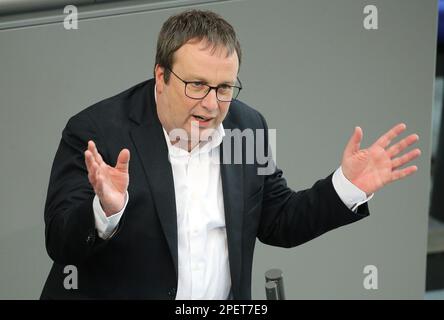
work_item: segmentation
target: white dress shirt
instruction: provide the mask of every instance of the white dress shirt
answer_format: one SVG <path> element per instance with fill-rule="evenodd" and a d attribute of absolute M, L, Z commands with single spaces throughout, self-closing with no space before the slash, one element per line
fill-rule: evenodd
<path fill-rule="evenodd" d="M 172 167 L 176 200 L 178 235 L 178 285 L 176 299 L 227 299 L 231 286 L 231 280 L 228 259 L 228 253 L 223 196 L 219 160 L 219 147 L 225 133 L 222 125 L 213 133 L 212 140 L 195 148 L 190 152 L 171 144 L 168 135 L 164 129 L 165 138 L 167 142 L 170 160 Z"/>

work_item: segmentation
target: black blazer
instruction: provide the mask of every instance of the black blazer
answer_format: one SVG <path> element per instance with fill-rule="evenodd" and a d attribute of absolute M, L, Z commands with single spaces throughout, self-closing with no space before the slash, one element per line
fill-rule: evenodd
<path fill-rule="evenodd" d="M 47 252 L 54 262 L 41 295 L 41 299 L 175 299 L 178 274 L 178 243 L 175 198 L 172 172 L 163 131 L 157 115 L 154 97 L 154 79 L 141 83 L 115 96 L 102 101 L 80 112 L 69 120 L 64 130 L 52 167 L 45 208 L 45 235 Z M 251 299 L 251 278 L 253 255 L 256 238 L 267 244 L 283 247 L 294 247 L 337 227 L 359 220 L 368 214 L 367 204 L 360 206 L 357 213 L 350 211 L 342 202 L 333 188 L 331 176 L 316 182 L 311 189 L 295 192 L 288 188 L 281 170 L 276 169 L 274 173 L 266 176 L 256 174 L 259 165 L 256 161 L 252 164 L 221 164 L 221 170 L 233 299 Z M 131 153 L 129 169 L 129 202 L 114 236 L 109 241 L 99 238 L 96 231 L 92 203 L 95 194 L 88 180 L 84 157 L 84 152 L 90 139 L 94 140 L 104 160 L 113 166 L 122 148 L 128 148 Z M 239 101 L 233 101 L 223 123 L 224 129 L 267 129 L 266 123 L 261 114 Z M 67 265 L 75 265 L 78 271 L 78 289 L 66 290 L 63 284 L 66 276 L 63 268 Z M 237 145 L 245 153 L 245 144 Z"/>

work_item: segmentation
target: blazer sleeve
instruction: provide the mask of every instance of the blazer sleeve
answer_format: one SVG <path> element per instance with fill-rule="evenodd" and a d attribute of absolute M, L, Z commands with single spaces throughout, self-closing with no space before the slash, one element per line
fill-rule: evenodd
<path fill-rule="evenodd" d="M 69 120 L 63 131 L 61 140 L 53 162 L 48 189 L 44 212 L 45 224 L 45 243 L 48 254 L 55 262 L 65 264 L 74 264 L 83 262 L 107 243 L 97 236 L 93 210 L 93 199 L 95 194 L 89 182 L 84 156 L 88 140 L 93 140 L 96 144 L 104 159 L 106 160 L 105 149 L 96 126 L 85 112 L 81 112 Z"/>
<path fill-rule="evenodd" d="M 328 231 L 359 220 L 369 215 L 368 203 L 359 206 L 357 212 L 351 211 L 340 199 L 333 186 L 331 173 L 327 178 L 317 181 L 311 188 L 296 192 L 289 188 L 281 170 L 277 167 L 271 175 L 265 176 L 264 183 L 261 218 L 259 223 L 258 238 L 261 242 L 271 245 L 283 247 L 294 247 L 315 238 Z M 261 116 L 264 128 L 268 129 L 265 119 Z M 264 142 L 268 145 L 268 139 Z M 269 161 L 273 161 L 271 156 Z"/>

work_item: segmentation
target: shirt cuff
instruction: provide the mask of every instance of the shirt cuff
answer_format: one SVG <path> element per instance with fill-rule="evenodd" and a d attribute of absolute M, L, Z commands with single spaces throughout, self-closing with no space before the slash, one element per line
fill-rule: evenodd
<path fill-rule="evenodd" d="M 339 167 L 333 175 L 332 180 L 333 185 L 335 190 L 340 198 L 347 207 L 352 211 L 356 212 L 358 207 L 373 198 L 374 194 L 371 194 L 368 198 L 365 192 L 360 189 L 347 179 L 344 175 L 341 167 Z"/>
<path fill-rule="evenodd" d="M 95 220 L 95 225 L 98 232 L 99 237 L 105 240 L 111 238 L 116 230 L 123 213 L 127 205 L 129 198 L 128 190 L 126 193 L 124 206 L 122 210 L 108 217 L 106 215 L 101 206 L 99 199 L 97 195 L 94 197 L 93 204 L 93 209 Z"/>

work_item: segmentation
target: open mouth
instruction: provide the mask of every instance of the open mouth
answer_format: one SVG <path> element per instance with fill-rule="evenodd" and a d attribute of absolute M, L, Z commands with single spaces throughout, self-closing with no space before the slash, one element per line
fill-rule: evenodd
<path fill-rule="evenodd" d="M 195 119 L 200 123 L 207 123 L 213 119 L 214 118 L 209 117 L 205 117 L 200 115 L 193 115 L 194 120 Z"/>

